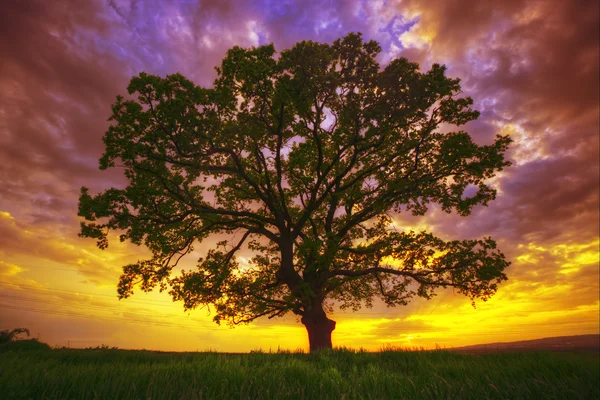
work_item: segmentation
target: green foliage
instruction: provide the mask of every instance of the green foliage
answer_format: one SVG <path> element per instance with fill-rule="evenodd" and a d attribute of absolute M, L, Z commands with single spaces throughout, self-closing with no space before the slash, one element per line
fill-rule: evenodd
<path fill-rule="evenodd" d="M 325 351 L 314 354 L 290 353 L 270 354 L 266 353 L 236 354 L 202 353 L 157 353 L 142 351 L 109 350 L 103 351 L 65 349 L 26 353 L 0 352 L 0 391 L 3 399 L 44 398 L 51 399 L 78 398 L 121 399 L 324 399 L 458 399 L 599 399 L 600 373 L 597 354 L 542 353 L 536 352 L 484 354 L 475 356 L 443 351 L 385 351 L 377 353 L 357 352 L 347 350 Z"/>
<path fill-rule="evenodd" d="M 421 72 L 417 64 L 400 57 L 382 68 L 374 59 L 381 50 L 375 41 L 364 42 L 360 34 L 351 34 L 330 44 L 303 41 L 277 55 L 272 45 L 248 49 L 233 47 L 223 60 L 212 88 L 200 88 L 178 73 L 163 78 L 143 73 L 131 79 L 127 99 L 119 95 L 112 107 L 111 125 L 104 137 L 106 149 L 100 161 L 100 168 L 122 168 L 129 185 L 91 196 L 87 188 L 81 190 L 79 214 L 83 219 L 80 236 L 97 239 L 99 248 L 106 248 L 109 230 L 121 231 L 120 239 L 150 248 L 154 257 L 124 267 L 118 288 L 119 297 L 129 297 L 135 290 L 169 289 L 174 299 L 183 301 L 185 309 L 212 305 L 216 322 L 243 323 L 261 316 L 278 317 L 291 311 L 307 320 L 319 317 L 336 301 L 340 306 L 357 308 L 380 297 L 389 305 L 405 304 L 412 296 L 432 297 L 437 287 L 451 287 L 473 299 L 487 300 L 507 277 L 503 271 L 509 264 L 490 237 L 479 240 L 444 241 L 427 232 L 398 233 L 390 228 L 394 212 L 424 215 L 432 204 L 437 204 L 445 211 L 467 216 L 476 205 L 486 205 L 495 198 L 496 190 L 489 186 L 489 179 L 509 164 L 503 157 L 511 139 L 499 135 L 491 145 L 478 146 L 465 131 L 449 129 L 477 118 L 479 113 L 471 108 L 472 98 L 461 96 L 459 80 L 446 77 L 444 66 L 434 64 L 429 71 Z M 213 235 L 231 238 L 206 253 L 194 270 L 171 273 L 181 257 L 193 251 L 194 245 Z M 256 254 L 247 266 L 239 264 L 235 254 L 246 247 Z M 478 188 L 474 196 L 465 196 L 466 187 Z M 392 256 L 402 264 L 390 263 Z"/>

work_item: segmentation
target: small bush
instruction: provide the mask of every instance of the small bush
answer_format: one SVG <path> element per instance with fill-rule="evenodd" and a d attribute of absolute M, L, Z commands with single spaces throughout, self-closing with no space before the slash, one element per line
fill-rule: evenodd
<path fill-rule="evenodd" d="M 17 329 L 10 330 L 6 330 L 0 331 L 0 344 L 2 344 L 10 342 L 15 340 L 17 336 L 18 335 L 22 333 L 26 333 L 29 338 L 30 334 L 30 331 L 26 328 L 15 328 Z"/>
<path fill-rule="evenodd" d="M 103 344 L 102 344 L 95 347 L 87 347 L 83 349 L 86 350 L 116 350 L 119 348 L 116 346 L 111 346 L 113 347 Z"/>

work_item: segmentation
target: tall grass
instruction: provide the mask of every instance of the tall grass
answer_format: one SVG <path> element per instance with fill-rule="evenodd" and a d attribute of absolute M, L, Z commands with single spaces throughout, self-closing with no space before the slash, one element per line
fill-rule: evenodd
<path fill-rule="evenodd" d="M 465 355 L 442 350 L 413 352 L 404 351 L 358 352 L 347 350 L 326 351 L 315 354 L 254 352 L 249 354 L 198 353 L 164 353 L 107 349 L 85 350 L 63 349 L 25 351 L 0 349 L 0 397 L 4 399 L 32 398 L 37 399 L 422 399 L 599 399 L 600 374 L 598 354 L 583 354 L 535 352 Z"/>

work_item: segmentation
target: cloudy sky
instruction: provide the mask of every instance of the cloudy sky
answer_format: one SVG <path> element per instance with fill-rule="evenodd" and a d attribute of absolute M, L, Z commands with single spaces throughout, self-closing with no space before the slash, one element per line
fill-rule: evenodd
<path fill-rule="evenodd" d="M 118 94 L 124 94 L 130 77 L 142 71 L 162 75 L 180 72 L 200 85 L 210 86 L 226 50 L 235 45 L 248 47 L 271 43 L 280 51 L 302 40 L 330 42 L 350 32 L 362 32 L 365 38 L 377 40 L 383 49 L 378 61 L 383 65 L 401 55 L 427 68 L 435 62 L 447 65 L 449 76 L 461 78 L 464 92 L 473 97 L 482 117 L 465 127 L 480 142 L 498 133 L 509 134 L 515 139 L 508 156 L 514 163 L 495 180 L 499 195 L 488 207 L 477 208 L 470 217 L 447 215 L 434 208 L 424 219 L 397 218 L 398 227 L 428 229 L 447 240 L 493 236 L 512 264 L 506 272 L 509 278 L 492 300 L 472 308 L 468 299 L 447 291 L 429 301 L 417 298 L 409 306 L 389 309 L 379 305 L 353 313 L 336 312 L 337 329 L 333 333 L 334 344 L 376 350 L 384 346 L 451 346 L 599 332 L 599 131 L 599 12 L 597 0 L 489 1 L 447 0 L 322 0 L 200 1 L 120 0 L 61 1 L 9 0 L 0 5 L 0 272 L 0 330 L 22 326 L 52 345 L 79 347 L 100 345 L 168 350 L 194 350 L 247 351 L 259 348 L 307 348 L 306 331 L 293 317 L 262 321 L 233 329 L 213 324 L 206 309 L 184 313 L 182 305 L 159 293 L 139 294 L 118 302 L 115 292 L 121 266 L 147 256 L 143 248 L 113 240 L 108 250 L 98 251 L 93 240 L 78 238 L 77 202 L 80 186 L 90 186 L 92 193 L 123 184 L 122 170 L 98 171 L 98 160 L 104 150 L 101 138 L 109 125 L 110 105 Z"/>

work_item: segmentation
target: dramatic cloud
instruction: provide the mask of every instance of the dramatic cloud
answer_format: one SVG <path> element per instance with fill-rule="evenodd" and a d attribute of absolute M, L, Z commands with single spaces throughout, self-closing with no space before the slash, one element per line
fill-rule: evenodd
<path fill-rule="evenodd" d="M 107 251 L 96 250 L 93 241 L 78 239 L 77 201 L 81 185 L 95 192 L 125 183 L 121 170 L 98 171 L 98 160 L 104 149 L 102 137 L 109 124 L 110 106 L 117 94 L 124 94 L 130 77 L 142 71 L 163 75 L 179 71 L 201 85 L 210 86 L 216 75 L 214 69 L 231 46 L 257 46 L 272 42 L 279 51 L 301 40 L 330 41 L 356 30 L 379 42 L 383 50 L 378 59 L 383 64 L 400 55 L 420 63 L 425 70 L 433 63 L 447 64 L 449 75 L 460 77 L 465 94 L 473 97 L 482 116 L 465 127 L 479 143 L 489 143 L 496 134 L 509 134 L 515 140 L 508 155 L 514 164 L 494 179 L 499 197 L 486 208 L 477 208 L 469 218 L 447 215 L 434 206 L 424 219 L 398 215 L 395 222 L 397 229 L 429 229 L 446 239 L 493 236 L 513 263 L 507 272 L 510 279 L 490 302 L 472 308 L 467 300 L 448 291 L 429 302 L 417 300 L 407 307 L 388 309 L 381 305 L 352 314 L 336 313 L 335 343 L 377 349 L 384 345 L 460 345 L 502 339 L 501 330 L 515 340 L 553 334 L 598 333 L 599 141 L 599 4 L 595 1 L 508 0 L 504 1 L 328 0 L 319 2 L 262 0 L 252 1 L 132 0 L 54 1 L 5 1 L 0 7 L 0 235 L 0 302 L 11 307 L 0 311 L 0 329 L 25 325 L 46 333 L 51 341 L 64 346 L 68 337 L 78 346 L 101 344 L 168 349 L 195 349 L 248 350 L 259 347 L 303 347 L 307 338 L 293 318 L 265 321 L 233 331 L 212 325 L 205 310 L 196 311 L 192 321 L 164 293 L 136 294 L 133 299 L 117 302 L 114 291 L 121 266 L 144 257 L 145 249 L 113 240 Z M 137 321 L 149 329 L 142 334 L 125 320 Z M 183 265 L 189 267 L 206 248 L 202 249 Z M 454 326 L 468 327 L 470 334 L 464 337 Z M 175 334 L 180 335 L 179 341 L 165 340 Z M 240 336 L 253 338 L 240 345 Z"/>

